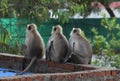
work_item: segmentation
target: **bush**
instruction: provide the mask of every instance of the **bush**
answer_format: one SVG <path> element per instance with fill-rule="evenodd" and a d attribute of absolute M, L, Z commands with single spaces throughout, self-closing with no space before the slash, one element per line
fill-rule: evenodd
<path fill-rule="evenodd" d="M 8 40 L 11 40 L 12 42 L 12 37 L 8 31 L 0 25 L 0 52 L 5 53 L 15 54 L 19 54 L 19 56 L 22 52 L 21 45 L 20 46 L 19 41 L 16 41 L 14 45 L 10 45 Z"/>
<path fill-rule="evenodd" d="M 120 35 L 120 25 L 115 22 L 117 21 L 116 18 L 108 19 L 109 18 L 104 18 L 103 20 L 102 18 L 101 25 L 101 26 L 105 28 L 107 33 L 106 37 L 105 35 L 100 35 L 97 29 L 95 28 L 94 27 L 91 31 L 95 34 L 94 35 L 92 42 L 94 53 L 95 54 L 96 54 L 98 55 L 94 58 L 96 58 L 93 62 L 94 65 L 104 66 L 108 66 L 113 67 L 120 68 L 120 39 L 119 41 Z"/>

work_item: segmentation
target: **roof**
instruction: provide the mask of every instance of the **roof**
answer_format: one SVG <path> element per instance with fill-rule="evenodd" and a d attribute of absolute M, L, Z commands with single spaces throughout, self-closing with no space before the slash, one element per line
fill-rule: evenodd
<path fill-rule="evenodd" d="M 109 6 L 112 8 L 118 8 L 119 7 L 120 9 L 120 1 L 118 2 L 112 2 Z"/>
<path fill-rule="evenodd" d="M 116 1 L 118 2 L 113 2 L 109 4 L 109 7 L 112 8 L 120 8 L 120 1 Z M 103 6 L 100 2 L 93 2 L 91 5 L 94 7 L 104 8 L 104 4 Z"/>

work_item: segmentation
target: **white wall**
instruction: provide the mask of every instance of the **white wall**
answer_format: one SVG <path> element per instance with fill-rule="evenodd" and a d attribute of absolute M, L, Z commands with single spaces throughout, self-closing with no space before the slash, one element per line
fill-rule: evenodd
<path fill-rule="evenodd" d="M 102 12 L 96 13 L 92 12 L 91 14 L 86 17 L 89 18 L 103 18 L 103 14 L 107 15 L 105 16 L 109 18 L 110 17 L 107 11 L 103 8 L 101 11 Z M 115 11 L 113 8 L 113 11 L 116 17 L 119 18 L 120 18 L 120 10 L 119 12 L 116 8 Z M 84 18 L 78 14 L 75 15 L 71 18 L 79 19 L 80 18 Z M 52 11 L 51 10 L 49 11 L 51 15 L 50 18 L 56 18 L 58 17 L 52 16 Z"/>

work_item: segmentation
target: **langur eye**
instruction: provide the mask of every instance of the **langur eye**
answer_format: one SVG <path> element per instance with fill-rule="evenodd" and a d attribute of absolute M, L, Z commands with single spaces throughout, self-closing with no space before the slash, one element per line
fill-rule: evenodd
<path fill-rule="evenodd" d="M 28 30 L 31 30 L 31 26 L 28 26 Z"/>
<path fill-rule="evenodd" d="M 56 28 L 52 29 L 55 31 L 58 29 Z"/>
<path fill-rule="evenodd" d="M 74 30 L 73 33 L 76 33 L 77 31 L 78 30 Z"/>

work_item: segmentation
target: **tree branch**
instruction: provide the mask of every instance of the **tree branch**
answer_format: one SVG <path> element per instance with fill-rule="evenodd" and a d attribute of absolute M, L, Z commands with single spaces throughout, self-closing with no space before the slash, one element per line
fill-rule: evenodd
<path fill-rule="evenodd" d="M 115 15 L 111 8 L 109 7 L 105 7 L 105 8 L 109 14 L 111 18 L 112 17 L 115 17 Z"/>
<path fill-rule="evenodd" d="M 115 15 L 111 8 L 108 6 L 110 4 L 106 5 L 101 1 L 100 2 L 103 6 L 104 4 L 105 9 L 106 9 L 110 16 L 111 17 L 115 17 Z"/>

